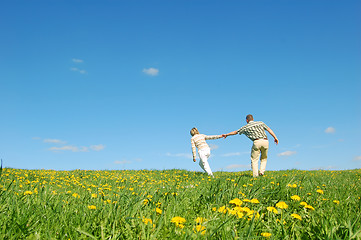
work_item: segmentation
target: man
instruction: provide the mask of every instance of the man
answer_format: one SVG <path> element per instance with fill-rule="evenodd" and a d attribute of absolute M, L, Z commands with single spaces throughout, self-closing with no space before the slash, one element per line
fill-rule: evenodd
<path fill-rule="evenodd" d="M 253 141 L 253 145 L 251 151 L 251 164 L 253 173 L 253 177 L 263 176 L 266 168 L 267 160 L 267 156 L 269 144 L 265 130 L 266 130 L 271 134 L 274 139 L 274 142 L 278 145 L 279 141 L 274 133 L 267 125 L 260 121 L 254 121 L 253 116 L 250 114 L 246 116 L 246 120 L 247 124 L 238 130 L 231 132 L 227 134 L 222 134 L 222 137 L 226 138 L 228 136 L 239 134 L 245 134 L 249 139 Z M 258 161 L 261 155 L 260 171 L 258 173 Z"/>

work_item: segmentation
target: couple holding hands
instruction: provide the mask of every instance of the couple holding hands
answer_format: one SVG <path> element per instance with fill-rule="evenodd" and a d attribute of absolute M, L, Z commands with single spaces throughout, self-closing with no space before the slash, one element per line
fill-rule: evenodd
<path fill-rule="evenodd" d="M 253 177 L 263 176 L 266 168 L 267 160 L 267 155 L 269 144 L 265 130 L 267 130 L 272 137 L 273 137 L 276 144 L 279 142 L 276 136 L 272 130 L 264 123 L 260 121 L 254 121 L 253 116 L 250 114 L 246 116 L 246 120 L 247 124 L 243 126 L 239 129 L 235 131 L 231 132 L 227 134 L 217 135 L 208 136 L 203 134 L 200 134 L 197 128 L 192 128 L 190 132 L 192 136 L 191 141 L 193 157 L 193 161 L 196 162 L 196 148 L 198 148 L 198 154 L 200 159 L 199 164 L 202 169 L 209 175 L 213 177 L 212 171 L 208 163 L 208 159 L 210 156 L 210 149 L 208 145 L 205 140 L 217 139 L 221 138 L 225 138 L 232 135 L 240 134 L 245 134 L 253 143 L 251 151 L 251 164 L 253 175 Z M 258 171 L 258 161 L 260 159 L 260 168 Z"/>

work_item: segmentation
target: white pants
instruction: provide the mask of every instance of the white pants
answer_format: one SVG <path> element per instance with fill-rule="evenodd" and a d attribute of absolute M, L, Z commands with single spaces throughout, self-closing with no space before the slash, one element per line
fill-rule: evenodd
<path fill-rule="evenodd" d="M 208 159 L 210 156 L 210 148 L 201 148 L 203 149 L 199 149 L 198 152 L 200 160 L 199 163 L 200 166 L 208 175 L 213 176 L 213 174 L 210 167 L 208 163 Z"/>
<path fill-rule="evenodd" d="M 268 140 L 261 139 L 259 140 L 255 140 L 253 143 L 252 149 L 251 152 L 251 164 L 253 173 L 253 177 L 257 177 L 259 175 L 258 170 L 258 162 L 260 158 L 260 169 L 259 172 L 263 175 L 265 171 L 267 162 L 267 156 L 269 145 L 269 144 Z M 261 160 L 260 157 L 260 155 L 261 156 Z"/>

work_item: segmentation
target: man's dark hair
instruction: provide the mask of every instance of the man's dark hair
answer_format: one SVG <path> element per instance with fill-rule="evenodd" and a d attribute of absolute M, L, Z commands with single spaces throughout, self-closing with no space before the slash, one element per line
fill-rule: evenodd
<path fill-rule="evenodd" d="M 249 114 L 246 116 L 246 119 L 249 121 L 255 120 L 253 118 L 253 115 Z"/>

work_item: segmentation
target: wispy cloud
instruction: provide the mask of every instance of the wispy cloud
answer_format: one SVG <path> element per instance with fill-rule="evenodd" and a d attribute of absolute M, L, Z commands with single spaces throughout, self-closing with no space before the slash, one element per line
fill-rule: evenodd
<path fill-rule="evenodd" d="M 214 144 L 209 144 L 210 149 L 213 150 L 217 149 L 220 147 L 218 145 Z"/>
<path fill-rule="evenodd" d="M 337 168 L 339 167 L 335 166 L 330 165 L 330 166 L 317 167 L 310 169 L 313 170 L 332 170 L 339 169 Z"/>
<path fill-rule="evenodd" d="M 66 144 L 66 141 L 64 141 L 57 139 L 44 139 L 43 142 L 48 143 L 62 144 Z"/>
<path fill-rule="evenodd" d="M 361 156 L 357 156 L 353 158 L 353 161 L 361 161 Z"/>
<path fill-rule="evenodd" d="M 228 153 L 220 155 L 223 157 L 227 157 L 238 156 L 245 154 L 249 154 L 249 152 L 241 152 L 243 153 L 239 152 L 231 152 L 233 153 Z"/>
<path fill-rule="evenodd" d="M 287 157 L 293 155 L 297 153 L 296 151 L 287 151 L 277 154 L 277 156 L 283 156 Z"/>
<path fill-rule="evenodd" d="M 242 164 L 232 164 L 227 166 L 224 168 L 229 169 L 234 169 L 245 168 L 249 168 L 250 166 L 250 164 L 246 165 Z"/>
<path fill-rule="evenodd" d="M 180 157 L 192 159 L 193 155 L 192 157 L 192 154 L 184 153 L 177 153 L 175 154 L 169 153 L 164 154 L 169 157 Z"/>
<path fill-rule="evenodd" d="M 78 72 L 82 74 L 86 74 L 87 73 L 86 70 L 83 70 L 73 67 L 69 69 L 72 71 Z"/>
<path fill-rule="evenodd" d="M 329 134 L 330 133 L 335 133 L 336 129 L 333 127 L 330 127 L 326 128 L 324 132 Z"/>
<path fill-rule="evenodd" d="M 48 148 L 49 151 L 58 152 L 62 151 L 81 152 L 87 152 L 91 150 L 94 151 L 100 151 L 104 149 L 106 147 L 102 144 L 97 144 L 99 145 L 92 145 L 88 147 L 86 146 L 80 146 L 70 145 L 60 146 L 62 147 L 55 146 Z M 41 141 L 45 142 L 43 143 L 53 144 L 57 144 L 57 145 L 61 144 L 63 145 L 67 143 L 68 142 L 58 139 L 45 139 Z"/>
<path fill-rule="evenodd" d="M 96 151 L 100 151 L 104 149 L 106 147 L 104 145 L 100 144 L 98 145 L 91 145 L 89 148 L 92 150 Z"/>
<path fill-rule="evenodd" d="M 81 152 L 87 152 L 88 150 L 88 148 L 86 147 L 80 147 L 69 145 L 67 146 L 57 147 L 53 147 L 49 148 L 50 151 L 54 151 L 56 152 L 60 151 L 64 151 Z"/>
<path fill-rule="evenodd" d="M 144 68 L 143 71 L 145 74 L 152 76 L 157 76 L 159 72 L 159 69 L 153 68 Z"/>
<path fill-rule="evenodd" d="M 78 59 L 74 58 L 71 60 L 75 63 L 82 63 L 85 62 L 81 59 Z"/>
<path fill-rule="evenodd" d="M 114 161 L 114 164 L 129 164 L 133 162 L 126 160 L 124 160 L 120 161 L 116 160 L 118 161 Z"/>

